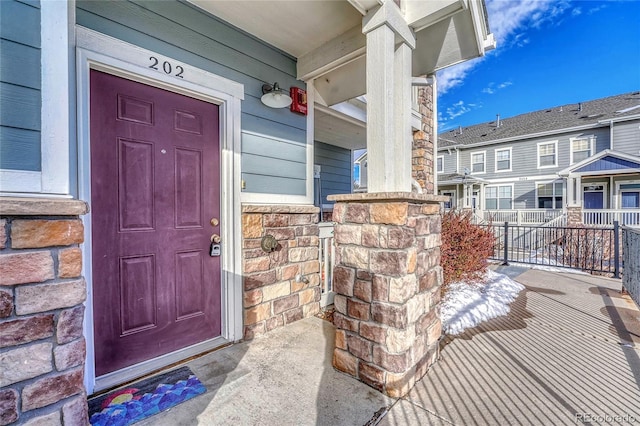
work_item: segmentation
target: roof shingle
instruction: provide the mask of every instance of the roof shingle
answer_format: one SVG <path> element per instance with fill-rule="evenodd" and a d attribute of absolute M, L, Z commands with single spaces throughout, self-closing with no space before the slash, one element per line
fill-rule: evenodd
<path fill-rule="evenodd" d="M 598 121 L 613 119 L 640 114 L 640 91 L 628 93 L 584 102 L 558 106 L 507 118 L 500 118 L 500 127 L 496 127 L 496 121 L 487 122 L 462 128 L 462 133 L 458 128 L 438 134 L 438 145 L 440 149 L 457 145 L 467 145 L 497 141 L 504 139 L 571 128 L 586 125 L 597 125 Z"/>

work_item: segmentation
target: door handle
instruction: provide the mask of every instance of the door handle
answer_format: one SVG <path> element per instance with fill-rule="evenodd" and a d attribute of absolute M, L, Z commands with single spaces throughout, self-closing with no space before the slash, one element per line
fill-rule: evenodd
<path fill-rule="evenodd" d="M 211 238 L 211 242 L 215 244 L 219 244 L 221 240 L 221 237 L 217 234 L 212 234 Z"/>

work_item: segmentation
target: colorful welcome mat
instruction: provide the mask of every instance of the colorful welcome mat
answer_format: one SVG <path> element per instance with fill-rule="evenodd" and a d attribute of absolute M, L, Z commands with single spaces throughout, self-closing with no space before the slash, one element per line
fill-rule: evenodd
<path fill-rule="evenodd" d="M 128 386 L 88 400 L 90 423 L 94 426 L 124 426 L 129 425 L 166 410 L 205 392 L 206 388 L 187 366 L 134 383 Z"/>

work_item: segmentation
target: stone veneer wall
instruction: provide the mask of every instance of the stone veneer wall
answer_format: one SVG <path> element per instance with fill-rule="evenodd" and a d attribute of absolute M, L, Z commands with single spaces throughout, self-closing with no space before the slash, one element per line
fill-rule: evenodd
<path fill-rule="evenodd" d="M 16 424 L 35 425 L 87 425 L 87 405 L 83 379 L 86 347 L 83 335 L 83 321 L 86 287 L 82 276 L 82 255 L 78 245 L 84 241 L 83 226 L 78 217 L 87 212 L 86 204 L 78 201 L 22 199 L 0 199 L 0 341 L 0 425 Z"/>
<path fill-rule="evenodd" d="M 439 197 L 404 194 L 405 198 L 392 194 L 353 194 L 349 200 L 346 196 L 333 196 L 338 202 L 334 208 L 335 236 L 337 251 L 334 273 L 336 344 L 333 361 L 334 367 L 357 378 L 382 392 L 394 397 L 404 396 L 435 361 L 438 355 L 438 343 L 441 333 L 441 321 L 437 314 L 443 270 L 440 266 L 440 239 L 441 223 Z"/>
<path fill-rule="evenodd" d="M 250 339 L 256 335 L 318 313 L 320 309 L 319 229 L 317 224 L 319 215 L 319 208 L 311 206 L 267 205 L 242 205 L 242 237 L 244 300 L 244 337 Z M 278 240 L 278 247 L 272 253 L 266 254 L 260 247 L 262 237 L 268 234 L 272 235 Z M 297 280 L 296 276 L 301 276 L 302 280 Z"/>
<path fill-rule="evenodd" d="M 433 121 L 434 117 L 433 106 L 433 86 L 427 86 L 418 88 L 418 101 L 419 111 L 422 117 L 422 129 L 413 133 L 412 154 L 412 178 L 416 180 L 427 194 L 435 194 L 434 179 L 434 132 Z"/>

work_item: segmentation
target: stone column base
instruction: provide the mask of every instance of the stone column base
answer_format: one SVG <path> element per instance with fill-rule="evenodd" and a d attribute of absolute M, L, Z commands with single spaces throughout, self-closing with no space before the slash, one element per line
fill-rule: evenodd
<path fill-rule="evenodd" d="M 441 229 L 440 204 L 446 197 L 409 193 L 373 193 L 329 196 L 337 202 L 334 209 L 335 239 L 337 250 L 334 273 L 336 344 L 333 360 L 334 368 L 353 376 L 391 397 L 400 397 L 407 394 L 438 357 L 438 343 L 441 333 L 441 322 L 437 314 L 442 280 L 442 270 L 440 266 L 440 233 Z"/>
<path fill-rule="evenodd" d="M 582 207 L 578 206 L 574 206 L 576 207 L 567 207 L 567 225 L 572 226 L 581 225 L 583 224 L 582 215 Z"/>
<path fill-rule="evenodd" d="M 295 321 L 317 314 L 320 309 L 320 281 L 318 208 L 313 206 L 293 205 L 242 205 L 244 312 L 244 338 L 248 339 Z M 261 240 L 266 235 L 271 235 L 277 240 L 277 246 L 274 251 L 267 253 L 261 249 Z"/>

